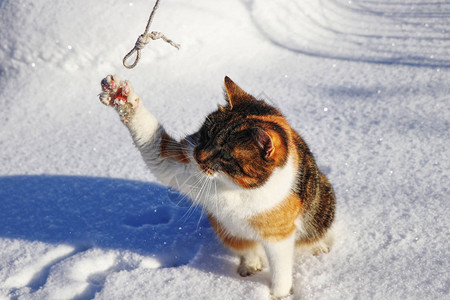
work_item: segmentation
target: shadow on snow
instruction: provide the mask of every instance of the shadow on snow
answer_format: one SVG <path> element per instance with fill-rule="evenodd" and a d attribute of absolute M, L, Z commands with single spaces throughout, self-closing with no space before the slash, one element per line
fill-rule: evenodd
<path fill-rule="evenodd" d="M 128 250 L 145 255 L 156 255 L 165 267 L 176 266 L 188 263 L 198 251 L 205 238 L 211 239 L 211 230 L 207 219 L 199 208 L 193 209 L 184 201 L 182 196 L 159 184 L 117 179 L 69 176 L 14 176 L 0 177 L 0 237 L 58 244 L 70 244 L 79 247 L 89 247 L 94 246 L 112 249 Z"/>

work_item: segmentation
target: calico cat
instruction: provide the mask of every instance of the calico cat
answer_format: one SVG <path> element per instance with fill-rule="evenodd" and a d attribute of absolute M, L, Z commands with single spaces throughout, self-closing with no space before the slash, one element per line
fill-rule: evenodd
<path fill-rule="evenodd" d="M 260 271 L 267 261 L 271 271 L 271 295 L 276 298 L 292 294 L 292 274 L 295 246 L 310 246 L 315 253 L 328 252 L 332 242 L 330 231 L 335 212 L 335 198 L 333 189 L 325 176 L 318 170 L 312 154 L 304 141 L 290 126 L 279 110 L 245 92 L 230 79 L 225 76 L 225 106 L 220 106 L 208 116 L 198 132 L 179 142 L 170 137 L 149 111 L 145 109 L 141 100 L 134 92 L 129 82 L 120 80 L 117 76 L 108 76 L 101 81 L 102 91 L 100 98 L 101 102 L 116 109 L 121 119 L 128 129 L 145 162 L 159 181 L 190 195 L 193 200 L 202 205 L 217 235 L 224 244 L 240 255 L 238 273 L 242 276 L 248 276 Z M 173 176 L 182 176 L 176 182 L 187 182 L 192 177 L 214 183 L 213 188 L 194 190 L 187 184 L 173 184 Z"/>

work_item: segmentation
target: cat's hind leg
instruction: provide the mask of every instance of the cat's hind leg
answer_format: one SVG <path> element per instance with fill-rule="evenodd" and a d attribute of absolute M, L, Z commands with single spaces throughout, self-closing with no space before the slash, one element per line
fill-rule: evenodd
<path fill-rule="evenodd" d="M 334 241 L 334 232 L 333 228 L 329 228 L 322 238 L 315 242 L 310 245 L 310 248 L 313 255 L 316 256 L 320 254 L 324 254 L 328 253 L 333 245 Z"/>
<path fill-rule="evenodd" d="M 319 239 L 313 241 L 303 240 L 296 241 L 296 247 L 300 252 L 304 252 L 313 254 L 315 256 L 322 254 L 327 254 L 331 249 L 333 245 L 334 241 L 334 229 L 333 227 L 328 229 L 326 233 Z"/>

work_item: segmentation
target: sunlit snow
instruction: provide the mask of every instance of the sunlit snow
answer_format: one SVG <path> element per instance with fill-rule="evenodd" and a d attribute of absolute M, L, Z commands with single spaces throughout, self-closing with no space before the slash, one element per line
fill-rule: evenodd
<path fill-rule="evenodd" d="M 181 137 L 198 129 L 205 115 L 223 103 L 222 88 L 225 74 L 250 93 L 276 105 L 309 144 L 320 167 L 334 185 L 338 202 L 335 245 L 330 254 L 315 256 L 299 252 L 294 269 L 294 295 L 288 299 L 449 299 L 449 274 L 450 90 L 450 3 L 445 1 L 319 0 L 198 0 L 194 1 L 162 0 L 151 27 L 183 45 L 180 51 L 160 41 L 151 41 L 143 50 L 138 67 L 128 71 L 121 62 L 144 29 L 154 2 L 141 0 L 57 1 L 0 0 L 0 299 L 269 299 L 269 270 L 246 279 L 236 273 L 238 258 L 219 243 L 200 207 L 192 207 L 184 197 L 158 183 L 145 166 L 116 113 L 99 102 L 100 80 L 110 73 L 130 80 L 145 104 L 174 137 Z"/>

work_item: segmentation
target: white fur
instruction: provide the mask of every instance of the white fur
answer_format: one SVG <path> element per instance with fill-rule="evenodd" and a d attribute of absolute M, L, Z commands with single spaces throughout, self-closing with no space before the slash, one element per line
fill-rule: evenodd
<path fill-rule="evenodd" d="M 299 215 L 294 222 L 294 224 L 296 227 L 296 240 L 299 240 L 302 236 L 306 235 L 306 231 L 305 226 L 304 224 L 302 215 Z"/>
<path fill-rule="evenodd" d="M 237 185 L 226 174 L 218 174 L 214 176 L 209 176 L 200 172 L 198 165 L 192 157 L 192 149 L 188 154 L 191 159 L 189 164 L 181 164 L 172 160 L 164 159 L 160 156 L 159 149 L 160 140 L 163 129 L 156 121 L 155 117 L 141 105 L 132 119 L 126 124 L 130 131 L 133 138 L 145 161 L 155 175 L 162 183 L 186 193 L 197 202 L 201 203 L 205 210 L 212 215 L 234 236 L 247 239 L 262 240 L 252 228 L 247 220 L 254 216 L 271 209 L 282 203 L 292 190 L 296 177 L 296 167 L 291 156 L 283 167 L 275 169 L 269 179 L 263 186 L 252 189 L 245 189 Z M 192 186 L 205 181 L 204 185 L 208 184 L 208 190 L 193 190 Z M 187 183 L 182 186 L 178 185 L 180 182 Z"/>
<path fill-rule="evenodd" d="M 278 297 L 289 295 L 291 293 L 292 283 L 292 278 L 295 238 L 295 234 L 290 234 L 292 235 L 283 240 L 275 242 L 264 242 L 263 245 L 264 246 L 271 270 L 271 288 L 273 296 Z"/>
<path fill-rule="evenodd" d="M 193 150 L 191 145 L 188 153 L 190 164 L 179 163 L 174 160 L 162 158 L 160 154 L 160 141 L 164 130 L 153 115 L 145 109 L 139 99 L 129 85 L 130 91 L 127 101 L 133 104 L 135 111 L 134 115 L 124 123 L 128 128 L 145 162 L 161 183 L 171 186 L 187 194 L 196 202 L 201 203 L 207 212 L 215 217 L 228 232 L 236 237 L 256 240 L 261 242 L 267 255 L 272 275 L 272 294 L 276 297 L 289 295 L 292 285 L 292 272 L 295 238 L 295 233 L 283 240 L 274 242 L 264 241 L 250 225 L 248 220 L 252 217 L 274 208 L 283 202 L 292 191 L 296 178 L 296 168 L 293 157 L 289 157 L 285 165 L 274 170 L 267 182 L 263 186 L 252 189 L 244 189 L 233 182 L 227 175 L 219 173 L 214 176 L 209 176 L 201 172 L 192 156 Z M 260 267 L 261 259 L 265 260 L 264 255 L 258 254 L 258 249 L 254 249 L 242 256 L 248 261 L 247 266 L 256 269 Z M 296 223 L 298 229 L 303 228 L 300 218 Z M 197 190 L 196 186 L 204 186 Z M 115 81 L 121 82 L 116 76 Z"/>
<path fill-rule="evenodd" d="M 146 142 L 152 139 L 156 135 L 159 124 L 156 118 L 144 108 L 136 110 L 135 115 L 132 120 L 129 124 L 129 128 L 135 142 L 138 148 L 143 146 Z"/>
<path fill-rule="evenodd" d="M 296 170 L 293 159 L 289 158 L 285 166 L 275 169 L 269 179 L 263 186 L 252 189 L 245 189 L 232 182 L 228 175 L 220 174 L 217 178 L 217 195 L 211 199 L 202 199 L 202 204 L 208 212 L 218 219 L 223 226 L 234 236 L 249 239 L 262 240 L 253 229 L 248 222 L 250 218 L 273 208 L 282 203 L 290 193 L 294 183 Z"/>

